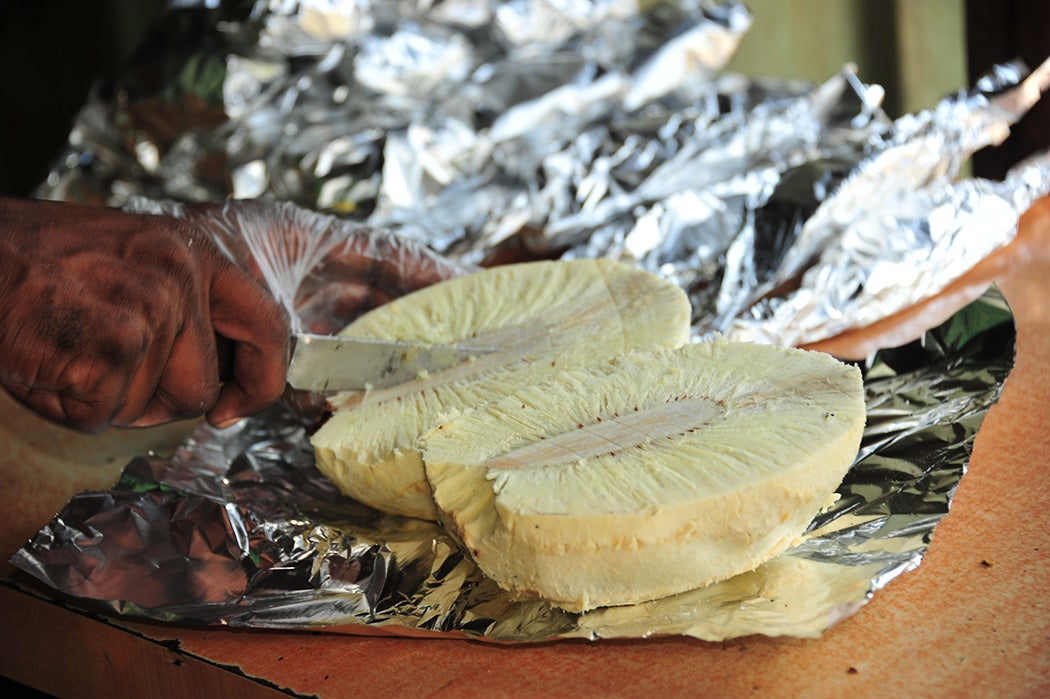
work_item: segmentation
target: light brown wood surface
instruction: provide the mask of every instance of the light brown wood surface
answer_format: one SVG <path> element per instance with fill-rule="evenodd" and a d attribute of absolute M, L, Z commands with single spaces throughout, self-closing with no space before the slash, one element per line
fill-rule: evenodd
<path fill-rule="evenodd" d="M 458 696 L 589 697 L 759 696 L 764 697 L 1050 697 L 1050 288 L 1050 197 L 1038 202 L 1024 217 L 1017 240 L 937 301 L 826 346 L 865 355 L 872 337 L 905 340 L 936 318 L 943 317 L 995 280 L 1012 306 L 1018 328 L 1017 361 L 1000 400 L 985 420 L 950 514 L 939 524 L 924 563 L 879 591 L 867 605 L 816 640 L 752 637 L 716 644 L 681 638 L 502 646 L 460 640 L 346 636 L 339 634 L 192 629 L 99 618 L 24 587 L 25 580 L 4 563 L 0 593 L 0 674 L 58 696 L 186 696 L 454 697 Z M 111 485 L 129 455 L 175 443 L 185 429 L 184 424 L 144 433 L 107 435 L 92 441 L 44 426 L 7 403 L 1 403 L 0 421 L 5 450 L 0 539 L 6 557 L 77 491 Z"/>

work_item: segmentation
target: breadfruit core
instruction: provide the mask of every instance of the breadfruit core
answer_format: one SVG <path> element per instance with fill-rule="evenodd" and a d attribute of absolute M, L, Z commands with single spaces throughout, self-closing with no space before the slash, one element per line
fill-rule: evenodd
<path fill-rule="evenodd" d="M 391 513 L 434 519 L 436 515 L 420 452 L 419 436 L 450 413 L 486 403 L 542 376 L 642 348 L 682 346 L 690 336 L 690 303 L 680 287 L 658 276 L 611 260 L 581 260 L 524 263 L 497 267 L 427 287 L 371 311 L 344 329 L 341 334 L 439 343 L 464 342 L 501 349 L 396 387 L 338 395 L 331 402 L 337 409 L 312 438 L 318 468 L 345 493 L 366 504 Z"/>
<path fill-rule="evenodd" d="M 457 536 L 485 573 L 508 591 L 543 597 L 568 610 L 637 603 L 696 588 L 750 570 L 791 546 L 833 495 L 856 456 L 866 415 L 860 371 L 822 353 L 719 340 L 621 357 L 605 364 L 564 372 L 441 424 L 424 437 L 425 468 L 443 523 Z"/>

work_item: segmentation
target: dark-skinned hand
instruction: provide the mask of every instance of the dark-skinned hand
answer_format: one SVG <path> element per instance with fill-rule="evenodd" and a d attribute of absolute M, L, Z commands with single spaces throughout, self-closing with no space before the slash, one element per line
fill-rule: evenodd
<path fill-rule="evenodd" d="M 303 330 L 320 334 L 335 334 L 363 313 L 393 299 L 429 285 L 473 270 L 441 256 L 427 247 L 392 234 L 284 202 L 260 200 L 230 200 L 220 204 L 201 204 L 178 207 L 178 214 L 210 234 L 220 247 L 253 275 L 284 294 L 286 307 L 291 307 Z M 307 420 L 319 418 L 329 409 L 325 395 L 287 389 L 283 402 Z"/>
<path fill-rule="evenodd" d="M 254 413 L 277 401 L 284 389 L 289 329 L 287 314 L 262 283 L 218 251 L 211 238 L 190 221 L 72 204 L 0 198 L 0 385 L 22 404 L 48 419 L 81 431 L 96 432 L 111 426 L 144 426 L 202 415 L 219 426 Z M 220 381 L 216 336 L 231 348 L 230 376 Z"/>

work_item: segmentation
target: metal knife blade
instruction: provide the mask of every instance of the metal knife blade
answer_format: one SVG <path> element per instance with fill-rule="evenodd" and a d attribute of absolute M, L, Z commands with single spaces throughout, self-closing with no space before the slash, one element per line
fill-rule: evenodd
<path fill-rule="evenodd" d="M 330 336 L 302 333 L 293 335 L 291 357 L 287 373 L 287 383 L 295 389 L 317 392 L 389 387 L 410 381 L 427 372 L 439 371 L 497 349 L 457 344 L 440 344 L 338 336 Z"/>

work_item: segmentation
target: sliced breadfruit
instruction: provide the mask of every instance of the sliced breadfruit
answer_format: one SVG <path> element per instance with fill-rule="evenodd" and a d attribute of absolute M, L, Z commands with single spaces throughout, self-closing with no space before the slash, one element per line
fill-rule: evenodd
<path fill-rule="evenodd" d="M 521 263 L 493 268 L 421 289 L 369 312 L 343 330 L 341 334 L 439 343 L 463 341 L 499 350 L 396 387 L 342 394 L 331 400 L 335 412 L 312 437 L 318 468 L 347 494 L 368 505 L 392 513 L 430 519 L 437 517 L 420 456 L 419 436 L 452 411 L 483 404 L 541 376 L 641 348 L 682 346 L 690 336 L 690 304 L 684 292 L 675 284 L 656 275 L 610 260 L 583 259 Z"/>
<path fill-rule="evenodd" d="M 696 588 L 748 571 L 788 548 L 828 503 L 856 456 L 866 415 L 860 371 L 823 353 L 718 339 L 671 350 L 636 353 L 599 365 L 564 372 L 446 421 L 424 436 L 425 471 L 442 521 L 486 574 L 510 592 L 538 596 L 570 611 L 641 602 Z"/>

